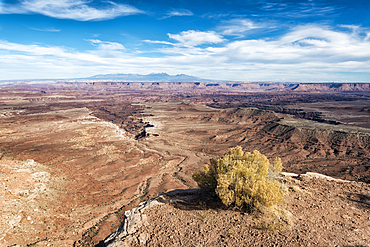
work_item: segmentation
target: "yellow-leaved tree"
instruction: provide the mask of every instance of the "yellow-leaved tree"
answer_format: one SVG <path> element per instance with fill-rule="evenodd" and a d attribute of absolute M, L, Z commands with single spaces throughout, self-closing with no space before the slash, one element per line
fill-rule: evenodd
<path fill-rule="evenodd" d="M 282 165 L 281 160 L 277 158 L 270 164 L 269 160 L 256 149 L 253 153 L 247 152 L 244 153 L 241 147 L 237 146 L 228 150 L 222 157 L 217 160 L 213 159 L 210 161 L 210 165 L 205 165 L 202 172 L 194 173 L 193 177 L 200 187 L 206 188 L 214 191 L 226 206 L 232 205 L 241 206 L 245 205 L 257 209 L 264 207 L 269 207 L 283 201 L 283 192 L 281 183 L 276 179 L 278 174 L 282 171 Z"/>

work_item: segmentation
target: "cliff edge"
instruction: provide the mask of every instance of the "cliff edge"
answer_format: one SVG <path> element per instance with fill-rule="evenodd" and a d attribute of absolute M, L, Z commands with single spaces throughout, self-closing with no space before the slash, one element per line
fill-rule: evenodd
<path fill-rule="evenodd" d="M 370 185 L 364 183 L 337 179 L 316 173 L 308 173 L 300 175 L 292 173 L 282 173 L 284 184 L 287 189 L 284 203 L 278 207 L 286 212 L 280 221 L 269 221 L 258 215 L 226 208 L 214 198 L 205 195 L 199 190 L 178 190 L 162 194 L 125 213 L 125 220 L 116 232 L 112 233 L 101 245 L 110 247 L 123 246 L 261 246 L 370 246 Z"/>

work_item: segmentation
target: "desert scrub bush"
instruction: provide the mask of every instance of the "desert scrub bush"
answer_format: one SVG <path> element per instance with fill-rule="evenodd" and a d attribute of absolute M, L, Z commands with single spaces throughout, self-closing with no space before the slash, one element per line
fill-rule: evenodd
<path fill-rule="evenodd" d="M 200 187 L 208 189 L 216 194 L 226 206 L 234 205 L 239 207 L 246 206 L 255 209 L 260 209 L 273 206 L 283 201 L 283 191 L 281 183 L 277 180 L 277 176 L 281 171 L 283 167 L 280 159 L 276 158 L 271 164 L 265 156 L 256 150 L 251 153 L 247 152 L 244 153 L 241 147 L 237 146 L 228 150 L 220 159 L 210 159 L 210 165 L 205 165 L 202 172 L 193 173 L 193 177 Z"/>

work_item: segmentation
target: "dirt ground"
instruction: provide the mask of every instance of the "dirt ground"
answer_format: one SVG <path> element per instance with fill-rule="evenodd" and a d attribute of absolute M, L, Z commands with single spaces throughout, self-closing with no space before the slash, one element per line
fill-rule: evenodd
<path fill-rule="evenodd" d="M 0 211 L 0 246 L 9 246 L 14 244 L 44 246 L 67 246 L 78 245 L 93 246 L 113 232 L 122 222 L 123 212 L 162 192 L 197 187 L 191 175 L 210 160 L 224 154 L 228 148 L 240 145 L 247 151 L 259 150 L 269 158 L 281 157 L 286 171 L 301 173 L 313 171 L 344 179 L 363 181 L 370 181 L 370 141 L 368 132 L 352 126 L 348 131 L 338 131 L 328 125 L 315 122 L 316 129 L 307 124 L 299 125 L 299 118 L 283 122 L 284 115 L 252 108 L 217 109 L 206 106 L 206 103 L 222 101 L 224 95 L 212 92 L 206 95 L 180 91 L 175 93 L 164 91 L 147 92 L 125 91 L 116 86 L 111 89 L 108 85 L 79 87 L 65 84 L 62 88 L 47 87 L 18 89 L 0 89 Z M 206 202 L 199 206 L 200 213 L 212 208 L 212 216 L 218 209 Z M 269 99 L 270 95 L 255 94 L 255 98 Z M 358 197 L 366 203 L 357 205 L 368 205 L 368 197 Z M 244 94 L 240 97 L 250 98 Z M 365 108 L 363 114 L 369 113 Z M 228 95 L 232 98 L 238 95 Z"/>
<path fill-rule="evenodd" d="M 288 189 L 285 195 L 285 202 L 279 205 L 282 213 L 280 219 L 274 217 L 270 218 L 257 213 L 249 213 L 242 210 L 227 208 L 215 199 L 203 195 L 192 201 L 155 206 L 145 211 L 148 224 L 139 229 L 128 244 L 134 246 L 370 246 L 370 185 L 356 182 L 349 182 L 331 181 L 321 178 L 303 177 L 299 179 L 293 178 L 286 179 L 284 183 Z"/>

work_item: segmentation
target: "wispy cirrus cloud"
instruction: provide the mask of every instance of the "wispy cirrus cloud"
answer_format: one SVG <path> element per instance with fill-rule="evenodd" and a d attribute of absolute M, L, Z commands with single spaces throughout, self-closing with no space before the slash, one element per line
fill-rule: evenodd
<path fill-rule="evenodd" d="M 101 41 L 102 40 L 92 39 L 90 39 L 85 41 L 88 41 L 95 46 L 96 46 L 100 49 L 107 50 L 123 50 L 125 49 L 123 45 L 119 43 L 115 42 Z"/>
<path fill-rule="evenodd" d="M 62 31 L 60 29 L 52 28 L 42 28 L 28 27 L 29 29 L 37 31 L 46 32 L 58 32 Z"/>
<path fill-rule="evenodd" d="M 224 40 L 221 35 L 220 35 L 213 31 L 209 31 L 205 32 L 199 31 L 190 30 L 188 31 L 184 31 L 178 34 L 172 34 L 168 33 L 169 38 L 173 39 L 179 42 L 179 44 L 183 45 L 184 46 L 191 46 L 189 47 L 205 44 L 211 44 L 220 43 L 224 41 Z"/>
<path fill-rule="evenodd" d="M 175 45 L 173 43 L 165 41 L 159 41 L 153 40 L 155 41 L 151 40 L 142 40 L 145 42 L 155 44 L 160 44 L 171 45 Z"/>
<path fill-rule="evenodd" d="M 105 59 L 118 58 L 125 55 L 124 52 L 126 50 L 124 46 L 122 44 L 115 42 L 103 41 L 96 39 L 88 39 L 90 40 L 85 40 L 89 42 L 98 49 L 89 51 L 90 55 L 94 55 L 97 57 L 103 58 Z"/>
<path fill-rule="evenodd" d="M 165 16 L 160 19 L 164 19 L 176 16 L 191 16 L 195 15 L 189 10 L 185 9 L 172 9 L 168 11 Z"/>
<path fill-rule="evenodd" d="M 286 10 L 288 8 L 289 4 L 287 3 L 276 2 L 270 1 L 260 1 L 260 3 L 262 3 L 261 9 L 269 11 L 275 10 L 273 11 L 279 11 Z"/>
<path fill-rule="evenodd" d="M 73 49 L 67 49 L 63 47 L 55 46 L 51 46 L 35 45 L 33 44 L 29 45 L 14 43 L 2 40 L 0 40 L 0 50 L 7 51 L 7 52 L 12 51 L 16 51 L 15 55 L 8 55 L 10 58 L 11 56 L 18 57 L 24 57 L 41 59 L 48 58 L 49 61 L 51 57 L 57 60 L 62 58 L 63 59 L 75 59 L 89 61 L 99 61 L 99 58 L 87 53 L 74 52 Z M 22 62 L 19 63 L 22 64 Z M 28 59 L 31 60 L 33 59 Z"/>
<path fill-rule="evenodd" d="M 303 18 L 317 16 L 326 16 L 333 15 L 337 14 L 337 11 L 342 7 L 332 5 L 328 5 L 324 2 L 320 2 L 315 0 L 305 0 L 307 1 L 294 2 L 294 1 L 290 2 L 286 1 L 287 2 L 275 1 L 261 1 L 262 7 L 261 5 L 260 9 L 267 12 L 271 15 L 282 17 L 293 18 Z"/>
<path fill-rule="evenodd" d="M 299 11 L 295 17 L 299 17 L 316 16 L 325 16 L 335 14 L 339 7 L 333 6 L 325 6 L 324 4 L 315 2 L 316 1 L 309 1 L 305 3 L 305 2 L 300 3 L 299 7 L 297 8 Z"/>
<path fill-rule="evenodd" d="M 227 35 L 243 37 L 246 32 L 250 30 L 255 29 L 261 28 L 264 26 L 260 24 L 257 24 L 249 19 L 232 19 L 230 20 L 225 21 L 216 29 L 219 30 L 223 35 Z"/>
<path fill-rule="evenodd" d="M 22 0 L 18 3 L 14 4 L 4 3 L 0 3 L 0 14 L 16 14 L 33 13 L 61 19 L 71 19 L 80 21 L 103 20 L 112 19 L 120 16 L 124 16 L 144 13 L 144 12 L 132 6 L 124 4 L 120 4 L 110 1 L 103 2 L 98 8 L 90 5 L 91 1 L 87 0 Z"/>

